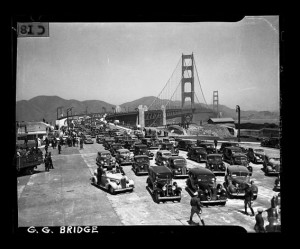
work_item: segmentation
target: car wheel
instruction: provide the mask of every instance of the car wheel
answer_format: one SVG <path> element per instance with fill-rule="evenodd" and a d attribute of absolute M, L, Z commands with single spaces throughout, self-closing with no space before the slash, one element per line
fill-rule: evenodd
<path fill-rule="evenodd" d="M 197 162 L 200 163 L 200 158 L 197 158 Z"/>
<path fill-rule="evenodd" d="M 155 192 L 155 197 L 154 195 L 155 201 L 155 202 L 159 204 L 160 200 L 159 202 L 159 197 L 158 192 Z"/>
<path fill-rule="evenodd" d="M 115 194 L 114 190 L 110 185 L 109 190 L 110 194 L 113 194 L 111 195 Z"/>
<path fill-rule="evenodd" d="M 136 175 L 137 174 L 139 174 L 139 171 L 137 167 L 135 170 Z"/>

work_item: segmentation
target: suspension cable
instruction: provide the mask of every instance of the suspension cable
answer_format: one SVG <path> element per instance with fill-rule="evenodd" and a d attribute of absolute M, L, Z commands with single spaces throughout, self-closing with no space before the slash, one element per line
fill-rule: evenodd
<path fill-rule="evenodd" d="M 195 60 L 194 60 L 196 71 L 199 84 L 202 94 L 202 95 L 204 99 L 204 101 L 207 107 L 208 107 L 207 103 L 204 96 L 200 82 L 200 81 L 197 69 L 196 62 Z"/>

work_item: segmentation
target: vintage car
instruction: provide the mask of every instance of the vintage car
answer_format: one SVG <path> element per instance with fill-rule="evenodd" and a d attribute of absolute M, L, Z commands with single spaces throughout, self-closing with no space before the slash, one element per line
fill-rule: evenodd
<path fill-rule="evenodd" d="M 226 167 L 222 159 L 222 154 L 208 154 L 207 157 L 206 168 L 210 170 L 215 174 L 225 174 Z"/>
<path fill-rule="evenodd" d="M 142 138 L 141 140 L 142 144 L 143 144 L 147 145 L 148 149 L 158 149 L 160 144 L 160 140 L 159 140 L 155 138 Z"/>
<path fill-rule="evenodd" d="M 154 154 L 148 150 L 147 145 L 143 144 L 135 144 L 134 149 L 134 153 L 135 157 L 137 155 L 146 155 L 150 158 L 148 159 L 153 159 Z"/>
<path fill-rule="evenodd" d="M 274 154 L 269 154 L 264 157 L 263 167 L 266 175 L 276 175 L 280 173 L 281 169 L 280 159 L 280 155 Z"/>
<path fill-rule="evenodd" d="M 112 143 L 113 145 L 114 141 L 114 138 L 112 137 L 105 137 L 104 142 L 103 140 L 103 145 L 106 150 L 109 150 Z"/>
<path fill-rule="evenodd" d="M 259 148 L 248 148 L 247 155 L 249 161 L 256 164 L 257 163 L 263 163 L 264 161 L 265 151 L 263 149 Z"/>
<path fill-rule="evenodd" d="M 247 156 L 243 153 L 241 148 L 239 147 L 233 146 L 229 146 L 231 147 L 225 147 L 223 150 L 223 160 L 231 164 L 235 164 L 234 159 L 234 155 L 236 154 L 240 155 L 244 155 L 248 161 L 248 159 Z"/>
<path fill-rule="evenodd" d="M 84 138 L 84 144 L 93 144 L 94 142 L 92 139 L 91 135 L 85 135 Z"/>
<path fill-rule="evenodd" d="M 280 174 L 277 175 L 279 176 L 275 179 L 274 186 L 274 190 L 276 191 L 280 191 L 281 187 L 280 180 Z"/>
<path fill-rule="evenodd" d="M 100 134 L 96 135 L 96 142 L 100 144 L 101 143 L 103 143 L 105 137 L 103 136 L 105 135 L 101 135 Z"/>
<path fill-rule="evenodd" d="M 167 143 L 172 143 L 175 148 L 176 142 L 174 137 L 169 137 L 167 138 L 163 138 L 162 142 Z"/>
<path fill-rule="evenodd" d="M 192 160 L 196 160 L 198 163 L 203 162 L 207 162 L 207 154 L 206 150 L 202 147 L 191 147 L 188 152 L 187 154 L 187 158 Z"/>
<path fill-rule="evenodd" d="M 123 135 L 117 135 L 119 136 L 114 136 L 115 143 L 123 143 L 124 139 L 125 139 Z"/>
<path fill-rule="evenodd" d="M 268 138 L 263 138 L 261 141 L 261 146 L 264 147 L 270 147 L 279 149 L 280 147 L 280 139 L 277 137 L 272 137 Z"/>
<path fill-rule="evenodd" d="M 134 181 L 130 179 L 124 174 L 119 171 L 116 167 L 112 169 L 108 170 L 104 170 L 100 167 L 94 171 L 94 175 L 91 178 L 91 183 L 94 185 L 107 190 L 110 194 L 114 194 L 119 192 L 132 191 L 133 191 L 134 187 Z"/>
<path fill-rule="evenodd" d="M 123 147 L 131 151 L 135 150 L 134 149 L 134 145 L 136 141 L 133 139 L 125 139 L 124 141 L 123 139 L 122 145 Z"/>
<path fill-rule="evenodd" d="M 188 192 L 193 196 L 199 195 L 197 194 L 200 193 L 200 197 L 201 203 L 206 204 L 216 204 L 225 205 L 227 200 L 227 196 L 226 189 L 220 184 L 216 184 L 216 178 L 212 171 L 208 169 L 200 167 L 196 167 L 198 168 L 193 168 L 189 170 L 188 177 L 189 177 L 186 182 Z"/>
<path fill-rule="evenodd" d="M 188 151 L 189 149 L 190 148 L 196 146 L 196 140 L 184 139 L 182 139 L 178 141 L 178 146 L 177 144 L 178 149 Z"/>
<path fill-rule="evenodd" d="M 176 182 L 173 182 L 172 177 L 173 179 L 173 175 L 170 169 L 165 166 L 150 166 L 148 170 L 148 175 L 149 175 L 146 181 L 148 190 L 154 198 L 155 202 L 159 203 L 161 201 L 165 201 L 170 200 L 174 201 L 176 200 L 180 202 L 181 198 L 181 193 L 182 189 L 178 186 Z"/>
<path fill-rule="evenodd" d="M 176 177 L 187 177 L 189 171 L 187 167 L 187 162 L 185 158 L 184 157 L 175 155 L 176 156 L 171 155 L 173 156 L 168 157 L 167 162 L 165 166 L 166 166 L 172 171 L 174 179 Z"/>
<path fill-rule="evenodd" d="M 209 154 L 216 153 L 216 151 L 214 143 L 210 142 L 206 142 L 199 140 L 197 140 L 197 147 L 201 147 L 205 148 L 205 149 L 208 155 Z"/>
<path fill-rule="evenodd" d="M 170 151 L 172 155 L 177 155 L 179 154 L 179 150 L 176 148 L 174 148 L 174 144 L 169 142 L 163 142 L 162 144 L 161 142 L 159 149 L 162 150 L 168 150 Z"/>
<path fill-rule="evenodd" d="M 170 156 L 172 156 L 172 153 L 168 150 L 158 150 L 155 157 L 155 163 L 160 166 L 168 164 L 167 163 L 167 161 Z"/>
<path fill-rule="evenodd" d="M 223 153 L 223 150 L 224 148 L 234 146 L 235 147 L 239 147 L 239 143 L 235 142 L 223 142 L 221 145 L 221 146 L 218 152 L 221 153 Z"/>
<path fill-rule="evenodd" d="M 109 151 L 111 152 L 112 156 L 116 157 L 114 156 L 116 156 L 116 151 L 120 149 L 123 149 L 122 145 L 119 143 L 112 143 L 110 146 Z"/>
<path fill-rule="evenodd" d="M 132 164 L 132 158 L 130 156 L 130 151 L 127 149 L 119 149 L 117 150 L 116 151 L 116 156 L 115 154 L 116 161 L 118 164 L 123 165 L 128 164 Z"/>
<path fill-rule="evenodd" d="M 102 151 L 98 151 L 96 160 L 96 164 L 101 167 L 106 167 L 111 166 L 109 165 L 115 166 L 116 162 L 115 158 L 113 158 L 110 152 L 111 151 L 104 150 L 100 150 Z"/>
<path fill-rule="evenodd" d="M 132 168 L 136 175 L 147 174 L 148 174 L 148 169 L 150 165 L 150 161 L 148 156 L 146 155 L 136 155 L 138 156 L 134 156 L 132 164 Z"/>
<path fill-rule="evenodd" d="M 229 161 L 230 165 L 238 165 L 245 166 L 249 171 L 251 176 L 253 171 L 253 170 L 252 166 L 249 165 L 249 161 L 246 155 L 242 153 L 233 153 L 231 156 L 231 160 Z"/>
<path fill-rule="evenodd" d="M 245 195 L 245 191 L 246 185 L 250 185 L 250 174 L 249 170 L 245 167 L 240 165 L 229 165 L 226 170 L 225 177 L 224 187 L 225 187 L 230 197 L 244 197 Z M 254 201 L 257 198 L 258 190 L 257 186 L 253 184 L 252 183 L 251 189 L 252 188 L 253 193 L 253 197 Z"/>

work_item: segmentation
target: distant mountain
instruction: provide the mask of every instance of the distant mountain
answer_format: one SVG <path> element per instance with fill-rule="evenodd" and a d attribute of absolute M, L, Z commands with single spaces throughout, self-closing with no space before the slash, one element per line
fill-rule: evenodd
<path fill-rule="evenodd" d="M 98 100 L 92 100 L 80 101 L 73 99 L 68 100 L 55 96 L 38 96 L 28 100 L 16 101 L 16 121 L 42 121 L 43 117 L 48 122 L 54 123 L 57 117 L 57 108 L 61 106 L 63 107 L 63 113 L 66 117 L 66 109 L 73 106 L 73 114 L 85 113 L 87 107 L 88 113 L 93 113 L 102 112 L 104 107 L 108 113 L 113 110 L 111 109 L 117 106 Z M 279 119 L 279 112 L 259 111 L 245 111 L 241 110 L 241 119 L 247 120 L 264 119 Z M 157 97 L 152 96 L 148 96 L 132 101 L 121 104 L 122 111 L 127 110 L 132 111 L 140 105 L 150 106 Z M 237 114 L 235 109 L 231 109 L 224 105 L 219 105 L 218 110 L 222 113 L 222 117 L 231 117 L 236 120 L 237 118 Z M 195 121 L 204 121 L 215 115 L 203 115 L 195 114 Z M 205 104 L 195 104 L 195 108 L 202 108 L 203 110 L 207 109 Z M 179 106 L 180 102 L 174 101 L 169 104 Z M 169 100 L 161 100 L 161 104 L 166 104 Z M 208 108 L 212 109 L 212 105 L 207 105 Z"/>
<path fill-rule="evenodd" d="M 57 117 L 57 108 L 61 106 L 63 107 L 63 113 L 66 117 L 66 109 L 72 107 L 73 107 L 72 112 L 77 114 L 81 113 L 85 113 L 87 107 L 88 113 L 95 112 L 102 112 L 104 107 L 107 111 L 111 111 L 115 105 L 110 104 L 103 101 L 93 100 L 80 101 L 72 99 L 68 100 L 61 98 L 57 96 L 38 96 L 28 100 L 16 101 L 16 121 L 40 121 L 44 118 L 48 122 L 52 122 L 53 124 Z M 60 115 L 60 109 L 59 112 Z"/>

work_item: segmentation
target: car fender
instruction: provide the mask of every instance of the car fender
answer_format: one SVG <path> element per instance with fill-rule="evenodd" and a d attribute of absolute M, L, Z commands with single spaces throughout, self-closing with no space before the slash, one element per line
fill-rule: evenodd
<path fill-rule="evenodd" d="M 92 178 L 91 176 L 91 181 L 93 184 L 97 184 L 97 178 L 98 177 L 94 176 Z"/>

